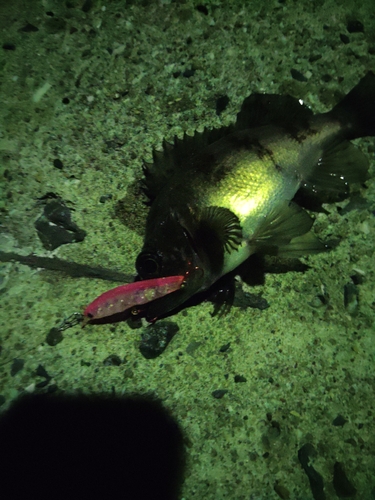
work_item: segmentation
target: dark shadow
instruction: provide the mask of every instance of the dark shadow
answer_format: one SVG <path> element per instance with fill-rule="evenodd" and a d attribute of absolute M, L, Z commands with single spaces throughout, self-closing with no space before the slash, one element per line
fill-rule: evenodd
<path fill-rule="evenodd" d="M 159 402 L 148 398 L 135 397 L 119 398 L 107 396 L 70 396 L 39 395 L 22 397 L 0 418 L 0 487 L 4 498 L 25 499 L 125 499 L 138 500 L 148 499 L 178 500 L 182 481 L 184 461 L 182 432 L 175 421 Z"/>

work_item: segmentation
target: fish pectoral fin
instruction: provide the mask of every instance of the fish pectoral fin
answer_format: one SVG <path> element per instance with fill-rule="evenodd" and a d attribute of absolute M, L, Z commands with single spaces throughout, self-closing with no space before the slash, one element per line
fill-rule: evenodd
<path fill-rule="evenodd" d="M 311 229 L 314 220 L 300 207 L 295 202 L 285 202 L 284 202 L 268 214 L 258 229 L 250 239 L 249 244 L 257 250 L 254 251 L 262 251 L 268 253 L 267 249 L 272 249 L 272 254 L 278 254 L 279 252 L 275 247 L 279 248 L 289 244 L 293 239 L 303 235 Z"/>
<path fill-rule="evenodd" d="M 311 231 L 303 235 L 294 238 L 287 244 L 279 246 L 277 256 L 284 258 L 295 258 L 310 254 L 318 253 L 330 250 L 330 246 L 326 244 L 319 240 Z"/>
<path fill-rule="evenodd" d="M 226 208 L 217 206 L 204 207 L 199 215 L 197 232 L 198 232 L 212 238 L 212 240 L 218 242 L 223 250 L 230 252 L 237 249 L 242 241 L 242 229 L 238 217 L 230 210 Z"/>

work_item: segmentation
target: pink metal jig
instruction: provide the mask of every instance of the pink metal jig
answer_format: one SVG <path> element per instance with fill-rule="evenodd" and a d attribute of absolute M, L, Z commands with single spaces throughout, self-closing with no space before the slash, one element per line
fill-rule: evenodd
<path fill-rule="evenodd" d="M 155 300 L 179 289 L 183 282 L 185 276 L 172 276 L 140 281 L 116 287 L 103 293 L 87 306 L 83 312 L 84 318 L 82 328 L 91 320 L 99 319 L 119 313 L 123 312 L 128 309 Z"/>

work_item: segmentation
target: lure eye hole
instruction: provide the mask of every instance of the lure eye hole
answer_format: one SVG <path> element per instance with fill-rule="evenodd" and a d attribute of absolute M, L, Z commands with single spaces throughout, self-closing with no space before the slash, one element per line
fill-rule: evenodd
<path fill-rule="evenodd" d="M 136 267 L 137 271 L 141 278 L 146 278 L 154 276 L 158 274 L 160 267 L 159 259 L 156 255 L 148 253 L 141 253 L 137 258 L 136 263 Z"/>

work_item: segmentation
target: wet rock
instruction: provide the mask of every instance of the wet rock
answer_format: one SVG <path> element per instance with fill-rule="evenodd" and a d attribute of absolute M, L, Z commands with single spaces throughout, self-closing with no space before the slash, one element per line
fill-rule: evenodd
<path fill-rule="evenodd" d="M 39 217 L 35 223 L 35 226 L 39 237 L 45 249 L 49 250 L 53 250 L 64 244 L 83 241 L 86 235 L 85 231 L 80 229 L 71 219 L 71 210 L 66 206 L 62 200 L 55 199 L 48 202 L 45 207 L 43 215 Z"/>
<path fill-rule="evenodd" d="M 53 161 L 53 165 L 56 169 L 61 170 L 64 168 L 63 162 L 60 159 L 56 158 Z"/>
<path fill-rule="evenodd" d="M 25 25 L 17 31 L 28 33 L 35 32 L 39 31 L 39 28 L 29 23 L 28 23 Z"/>
<path fill-rule="evenodd" d="M 353 19 L 354 20 L 349 20 L 346 27 L 348 32 L 351 33 L 365 32 L 364 31 L 364 25 L 360 21 Z"/>
<path fill-rule="evenodd" d="M 16 46 L 12 43 L 4 43 L 2 46 L 3 49 L 6 50 L 14 51 L 16 48 Z"/>
<path fill-rule="evenodd" d="M 169 343 L 177 332 L 180 330 L 176 323 L 164 321 L 165 322 L 159 322 L 149 326 L 141 336 L 141 342 L 139 349 L 142 355 L 147 359 L 153 359 L 161 355 L 167 347 Z"/>
<path fill-rule="evenodd" d="M 55 328 L 51 328 L 46 337 L 46 341 L 48 345 L 53 346 L 55 346 L 61 342 L 62 342 L 63 338 L 63 334 L 61 330 L 62 329 Z"/>
<path fill-rule="evenodd" d="M 345 422 L 346 424 L 348 420 L 343 417 L 342 415 L 338 415 L 332 422 L 332 425 L 336 426 L 340 426 L 340 427 L 344 426 Z"/>
<path fill-rule="evenodd" d="M 350 42 L 350 40 L 348 36 L 344 34 L 340 34 L 340 40 L 345 44 L 349 44 Z"/>
<path fill-rule="evenodd" d="M 219 389 L 217 390 L 216 390 L 211 393 L 212 395 L 215 399 L 219 399 L 223 398 L 223 397 L 228 391 L 229 390 Z"/>
<path fill-rule="evenodd" d="M 298 81 L 301 82 L 307 82 L 308 80 L 302 73 L 295 69 L 291 69 L 291 71 L 290 72 L 293 79 Z"/>
<path fill-rule="evenodd" d="M 230 343 L 228 343 L 220 347 L 219 351 L 223 353 L 228 351 L 230 347 Z"/>
<path fill-rule="evenodd" d="M 350 498 L 355 496 L 357 491 L 356 489 L 347 477 L 342 465 L 339 461 L 334 464 L 333 481 L 333 486 L 339 498 Z"/>

